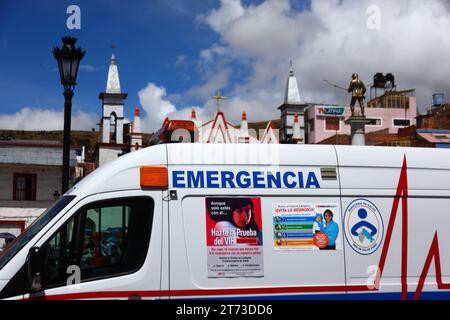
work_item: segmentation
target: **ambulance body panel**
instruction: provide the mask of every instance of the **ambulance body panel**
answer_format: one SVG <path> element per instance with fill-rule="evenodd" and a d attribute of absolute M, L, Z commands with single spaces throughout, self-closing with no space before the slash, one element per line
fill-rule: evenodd
<path fill-rule="evenodd" d="M 392 237 L 386 251 L 386 261 L 380 284 L 380 298 L 399 298 L 402 290 L 402 264 L 406 268 L 405 281 L 409 299 L 413 298 L 421 279 L 422 274 L 434 237 L 438 234 L 439 243 L 444 249 L 450 245 L 449 213 L 450 203 L 450 165 L 448 150 L 430 150 L 423 148 L 382 148 L 337 146 L 336 150 L 339 161 L 339 169 L 341 184 L 343 216 L 345 221 L 346 210 L 355 199 L 362 198 L 373 203 L 380 213 L 384 227 L 384 236 L 378 250 L 371 254 L 363 255 L 352 249 L 346 240 L 345 246 L 347 286 L 367 285 L 369 276 L 374 276 L 382 255 L 382 248 L 388 227 L 392 225 Z M 449 297 L 448 293 L 438 292 L 436 274 L 433 261 L 429 269 L 423 289 L 423 296 L 428 298 Z M 450 256 L 441 254 L 440 264 L 442 268 L 441 278 L 444 283 L 450 283 Z M 399 186 L 402 167 L 406 174 L 407 188 L 398 195 L 397 190 Z M 404 209 L 400 200 L 396 211 L 393 211 L 396 196 L 405 196 L 405 191 L 408 199 Z M 349 298 L 356 298 L 362 294 L 350 291 Z M 391 214 L 396 214 L 395 220 L 390 221 Z M 405 235 L 406 242 L 402 241 Z M 428 296 L 425 291 L 431 292 Z M 402 229 L 406 223 L 406 229 Z"/>
<path fill-rule="evenodd" d="M 336 150 L 339 161 L 339 169 L 341 176 L 342 190 L 343 194 L 351 189 L 368 189 L 389 190 L 396 189 L 398 180 L 399 171 L 403 164 L 403 160 L 406 156 L 409 177 L 408 182 L 408 187 L 410 191 L 421 190 L 425 193 L 430 192 L 450 190 L 450 162 L 448 158 L 448 150 L 444 149 L 410 148 L 372 147 L 364 146 L 360 147 L 346 146 L 336 146 Z"/>
<path fill-rule="evenodd" d="M 192 144 L 180 143 L 154 146 L 128 154 L 98 169 L 73 187 L 64 197 L 74 197 L 46 223 L 2 267 L 0 257 L 0 293 L 2 298 L 33 298 L 42 295 L 49 299 L 124 298 L 226 298 L 235 297 L 280 298 L 355 299 L 380 298 L 385 299 L 450 297 L 450 256 L 447 252 L 450 244 L 450 217 L 446 214 L 450 205 L 450 151 L 432 149 L 305 145 Z M 143 257 L 134 267 L 105 277 L 94 276 L 80 283 L 59 284 L 32 294 L 20 287 L 26 282 L 27 255 L 32 247 L 47 247 L 64 228 L 72 227 L 71 220 L 84 227 L 88 216 L 106 214 L 120 205 L 123 217 L 148 215 L 151 220 L 147 235 L 142 231 L 132 240 L 149 238 L 142 243 Z M 254 246 L 230 245 L 230 256 L 245 247 L 248 253 L 249 268 L 238 274 L 222 266 L 214 256 L 223 249 L 217 242 L 207 244 L 218 227 L 212 227 L 212 202 L 233 204 L 234 199 L 251 199 L 254 213 L 260 217 L 258 239 Z M 295 233 L 301 244 L 292 245 L 277 233 L 277 218 L 304 219 L 300 214 L 282 215 L 286 207 L 308 211 L 308 223 L 313 224 L 314 215 L 322 215 L 330 208 L 338 230 L 334 248 L 320 251 L 309 230 Z M 151 187 L 142 181 L 142 167 L 167 167 L 167 188 Z M 147 209 L 133 207 L 133 202 L 145 204 Z M 139 227 L 131 224 L 126 227 L 127 232 Z M 225 222 L 215 216 L 220 226 Z M 96 220 L 99 229 L 103 222 Z"/>

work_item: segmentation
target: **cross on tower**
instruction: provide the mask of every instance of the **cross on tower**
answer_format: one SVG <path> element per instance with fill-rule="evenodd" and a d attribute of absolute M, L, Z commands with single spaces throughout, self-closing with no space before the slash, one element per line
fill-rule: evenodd
<path fill-rule="evenodd" d="M 220 109 L 220 100 L 224 100 L 228 98 L 225 97 L 220 95 L 220 89 L 217 90 L 217 95 L 212 97 L 212 99 L 216 99 L 217 101 L 218 109 L 217 109 L 218 111 L 216 112 L 221 112 Z"/>
<path fill-rule="evenodd" d="M 112 51 L 112 56 L 115 63 L 115 58 L 116 60 L 115 55 L 115 49 L 118 47 L 114 44 L 111 45 Z"/>

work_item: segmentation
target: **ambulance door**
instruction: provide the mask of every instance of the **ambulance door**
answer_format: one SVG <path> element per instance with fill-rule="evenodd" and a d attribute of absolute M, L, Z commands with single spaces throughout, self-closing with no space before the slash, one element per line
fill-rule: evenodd
<path fill-rule="evenodd" d="M 42 264 L 41 290 L 25 295 L 25 298 L 58 299 L 158 299 L 160 295 L 162 217 L 162 191 L 139 191 L 105 193 L 86 198 L 67 214 L 44 236 L 36 243 Z"/>
<path fill-rule="evenodd" d="M 320 188 L 300 189 L 207 189 L 183 189 L 171 190 L 175 196 L 169 201 L 170 221 L 170 268 L 170 288 L 172 296 L 183 295 L 189 290 L 189 294 L 202 296 L 207 292 L 210 297 L 230 298 L 247 293 L 245 297 L 297 299 L 307 298 L 324 299 L 346 299 L 344 259 L 340 194 L 337 178 L 323 180 L 320 168 L 306 167 L 284 167 L 281 171 L 314 173 L 320 184 Z M 235 242 L 225 243 L 228 237 L 210 235 L 230 226 L 232 208 L 238 207 L 243 203 L 251 206 L 254 223 L 251 230 L 256 230 L 256 235 L 248 234 L 247 238 L 243 235 Z M 222 216 L 226 214 L 229 219 L 216 222 L 210 218 L 214 206 L 221 206 Z M 324 230 L 325 220 L 322 216 L 330 214 L 329 229 Z M 254 167 L 239 166 L 239 170 L 251 171 Z M 315 219 L 319 220 L 317 229 L 313 230 Z M 328 166 L 333 172 L 336 177 L 335 168 Z"/>
<path fill-rule="evenodd" d="M 402 287 L 402 229 L 411 227 L 403 224 L 402 213 L 402 202 L 401 197 L 396 197 L 397 189 L 402 170 L 404 151 L 399 148 L 380 148 L 336 147 L 338 156 L 342 198 L 343 222 L 347 285 L 348 299 L 400 299 Z"/>
<path fill-rule="evenodd" d="M 422 148 L 379 148 L 337 147 L 342 190 L 342 207 L 344 211 L 344 230 L 345 236 L 347 288 L 349 299 L 449 299 L 448 291 L 450 279 L 450 261 L 446 245 L 450 243 L 448 224 L 450 166 L 448 162 L 448 153 L 437 150 L 429 150 Z"/>

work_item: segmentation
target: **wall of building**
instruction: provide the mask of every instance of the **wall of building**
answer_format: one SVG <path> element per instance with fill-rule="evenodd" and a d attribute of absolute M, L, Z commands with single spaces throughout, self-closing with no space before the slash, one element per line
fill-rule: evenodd
<path fill-rule="evenodd" d="M 61 167 L 49 167 L 25 165 L 0 165 L 0 200 L 13 200 L 14 177 L 14 173 L 31 174 L 36 174 L 36 201 L 53 201 L 53 194 L 55 190 L 61 191 Z"/>
<path fill-rule="evenodd" d="M 438 107 L 432 107 L 428 114 L 418 116 L 417 121 L 417 127 L 424 129 L 445 129 L 450 130 L 450 104 L 446 104 Z"/>
<path fill-rule="evenodd" d="M 49 207 L 53 204 L 53 201 L 0 201 L 0 221 L 25 221 L 25 227 L 27 227 Z"/>
<path fill-rule="evenodd" d="M 98 155 L 99 156 L 98 161 L 98 165 L 101 166 L 118 158 L 118 154 L 121 154 L 122 152 L 121 148 L 110 146 L 112 147 L 109 147 L 105 145 L 104 145 L 99 148 Z"/>
<path fill-rule="evenodd" d="M 312 144 L 317 143 L 323 140 L 331 137 L 337 134 L 342 135 L 342 134 L 349 135 L 350 133 L 350 126 L 344 123 L 351 115 L 351 111 L 349 106 L 345 107 L 344 112 L 342 116 L 337 116 L 339 120 L 339 130 L 326 130 L 326 118 L 328 117 L 320 114 L 319 109 L 325 106 L 312 106 L 307 109 L 306 115 L 307 129 L 307 143 Z M 366 125 L 366 133 L 387 129 L 390 134 L 397 134 L 399 129 L 404 128 L 404 126 L 395 126 L 393 120 L 396 119 L 404 120 L 405 118 L 410 120 L 410 125 L 416 125 L 416 115 L 417 117 L 415 98 L 412 96 L 410 103 L 410 108 L 405 110 L 405 109 L 381 108 L 365 108 L 365 114 L 367 118 L 375 119 L 379 119 L 380 124 L 376 125 Z M 359 105 L 355 109 L 359 111 Z"/>

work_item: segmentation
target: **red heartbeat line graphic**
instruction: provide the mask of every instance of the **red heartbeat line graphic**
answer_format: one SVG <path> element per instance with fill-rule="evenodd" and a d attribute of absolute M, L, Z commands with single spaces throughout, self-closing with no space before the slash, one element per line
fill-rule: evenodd
<path fill-rule="evenodd" d="M 407 265 L 408 243 L 408 194 L 407 163 L 405 155 L 403 162 L 398 184 L 392 207 L 385 240 L 382 251 L 378 267 L 378 271 L 375 283 L 376 290 L 379 290 L 379 285 L 384 268 L 396 218 L 400 201 L 402 201 L 402 235 L 401 239 L 402 243 L 401 266 L 401 276 L 402 300 L 407 300 L 408 285 L 407 282 Z M 436 277 L 437 286 L 439 290 L 450 289 L 450 283 L 443 283 L 441 269 L 440 256 L 437 231 L 436 231 L 425 262 L 417 287 L 414 297 L 415 301 L 419 299 L 433 258 L 435 263 Z M 360 285 L 350 289 L 349 291 L 361 291 Z"/>

